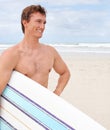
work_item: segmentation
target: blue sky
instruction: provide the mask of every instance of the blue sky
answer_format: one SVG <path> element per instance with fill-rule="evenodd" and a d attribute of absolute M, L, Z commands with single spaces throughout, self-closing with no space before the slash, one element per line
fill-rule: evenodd
<path fill-rule="evenodd" d="M 57 44 L 58 43 L 65 43 L 90 42 L 110 42 L 110 0 L 54 0 L 56 1 L 48 0 L 17 0 L 19 1 L 11 0 L 0 0 L 0 43 L 17 43 L 22 40 L 23 36 L 21 29 L 20 19 L 22 10 L 23 9 L 27 6 L 33 4 L 40 4 L 46 8 L 47 12 L 47 20 L 46 29 L 42 38 L 41 37 L 41 42 L 49 44 L 53 43 Z"/>

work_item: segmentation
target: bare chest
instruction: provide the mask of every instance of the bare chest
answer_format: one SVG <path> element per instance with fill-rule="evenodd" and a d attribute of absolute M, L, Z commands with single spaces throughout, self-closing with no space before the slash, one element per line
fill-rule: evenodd
<path fill-rule="evenodd" d="M 49 73 L 53 66 L 53 60 L 54 60 L 52 56 L 47 53 L 39 53 L 41 54 L 37 54 L 31 55 L 33 54 L 29 55 L 21 55 L 21 56 L 18 63 L 16 67 L 16 71 L 17 70 L 22 73 L 28 76 L 28 77 L 32 77 L 36 75 L 45 75 Z"/>

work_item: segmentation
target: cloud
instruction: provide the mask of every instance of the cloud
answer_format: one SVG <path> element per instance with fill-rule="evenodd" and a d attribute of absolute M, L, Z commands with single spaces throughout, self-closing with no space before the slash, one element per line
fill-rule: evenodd
<path fill-rule="evenodd" d="M 97 4 L 101 1 L 99 0 L 56 0 L 54 1 L 50 0 L 44 1 L 46 0 L 41 0 L 42 2 L 47 3 L 51 5 L 57 6 L 55 5 L 59 6 L 58 5 L 63 6 L 67 5 L 66 6 L 70 5 L 83 4 Z"/>
<path fill-rule="evenodd" d="M 70 42 L 86 40 L 84 41 L 90 41 L 92 40 L 97 41 L 105 39 L 110 42 L 110 38 L 108 37 L 110 33 L 110 15 L 110 11 L 108 6 L 110 2 L 97 0 L 58 0 L 54 1 L 50 0 L 44 1 L 46 0 L 20 0 L 15 2 L 15 0 L 1 0 L 0 7 L 1 11 L 0 12 L 0 37 L 2 37 L 2 41 L 4 42 L 13 40 L 14 42 L 20 40 L 21 40 L 22 34 L 20 22 L 20 16 L 23 8 L 29 5 L 34 4 L 40 4 L 44 6 L 47 10 L 47 23 L 45 32 L 43 37 L 42 40 L 48 42 L 66 42 L 72 41 Z M 15 36 L 16 34 L 16 38 L 15 40 Z M 4 37 L 7 36 L 7 38 Z M 0 41 L 1 43 L 1 38 Z"/>
<path fill-rule="evenodd" d="M 76 29 L 80 29 L 81 32 L 81 29 L 85 29 L 89 28 L 87 29 L 93 28 L 94 25 L 96 29 L 97 26 L 97 28 L 101 26 L 105 21 L 106 20 L 102 19 L 106 17 L 106 13 L 105 13 L 102 11 L 98 12 L 100 11 L 77 11 L 67 10 L 69 11 L 64 11 L 60 12 L 56 11 L 56 12 L 49 13 L 48 20 L 46 20 L 50 23 L 48 23 L 48 27 L 51 26 L 51 28 L 55 28 L 54 29 L 57 27 L 57 29 L 64 28 L 64 29 L 76 31 Z M 53 26 L 54 25 L 56 26 Z"/>
<path fill-rule="evenodd" d="M 76 40 L 82 41 L 81 40 L 81 37 L 83 37 L 88 40 L 87 39 L 91 37 L 94 41 L 96 37 L 102 39 L 104 37 L 108 37 L 106 36 L 110 34 L 110 24 L 109 26 L 110 20 L 110 15 L 109 13 L 105 11 L 93 10 L 75 10 L 69 9 L 71 10 L 63 10 L 59 12 L 58 10 L 53 11 L 48 14 L 48 19 L 47 21 L 49 22 L 47 28 L 48 28 L 48 32 L 51 32 L 51 36 L 52 35 L 54 36 L 52 37 L 55 41 L 54 37 L 55 38 L 59 40 L 60 39 L 67 39 L 64 37 L 68 37 L 71 41 L 74 41 L 76 36 L 80 38 Z"/>

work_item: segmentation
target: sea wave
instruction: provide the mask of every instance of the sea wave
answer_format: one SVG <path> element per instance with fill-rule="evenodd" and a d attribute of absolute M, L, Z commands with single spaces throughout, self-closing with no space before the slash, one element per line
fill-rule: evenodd
<path fill-rule="evenodd" d="M 12 46 L 12 44 L 0 44 L 0 53 L 1 53 L 6 49 Z"/>
<path fill-rule="evenodd" d="M 110 43 L 102 43 L 96 44 L 98 43 L 94 44 L 96 43 L 89 44 L 91 43 L 80 43 L 76 44 L 67 44 L 69 45 L 65 44 L 67 45 L 63 44 L 59 44 L 61 45 L 55 44 L 51 46 L 54 46 L 58 51 L 63 52 L 80 52 L 78 53 L 82 52 L 85 53 L 83 52 L 88 53 L 110 53 Z"/>
<path fill-rule="evenodd" d="M 110 53 L 110 43 L 75 43 L 71 44 L 49 44 L 54 47 L 60 52 L 77 52 L 78 53 L 82 52 L 85 53 L 83 52 L 87 53 L 85 52 L 89 53 L 93 52 L 91 53 Z M 0 52 L 1 52 L 10 47 L 14 45 L 12 44 L 0 44 Z"/>

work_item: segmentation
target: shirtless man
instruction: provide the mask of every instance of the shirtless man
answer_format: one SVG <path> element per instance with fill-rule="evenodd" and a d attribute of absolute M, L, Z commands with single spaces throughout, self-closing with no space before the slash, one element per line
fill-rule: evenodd
<path fill-rule="evenodd" d="M 24 34 L 24 37 L 21 42 L 20 42 L 14 46 L 9 48 L 5 51 L 3 53 L 0 57 L 0 95 L 1 95 L 4 89 L 10 78 L 12 71 L 14 70 L 18 71 L 27 76 L 33 80 L 41 84 L 42 86 L 47 87 L 48 87 L 48 82 L 49 72 L 50 72 L 52 68 L 59 74 L 59 77 L 57 85 L 55 90 L 54 91 L 55 94 L 60 95 L 65 87 L 69 79 L 70 75 L 70 73 L 66 65 L 58 53 L 53 47 L 46 45 L 40 43 L 39 40 L 41 38 L 45 28 L 46 20 L 46 12 L 44 8 L 42 6 L 38 5 L 32 5 L 25 8 L 22 13 L 21 18 L 22 29 Z"/>

